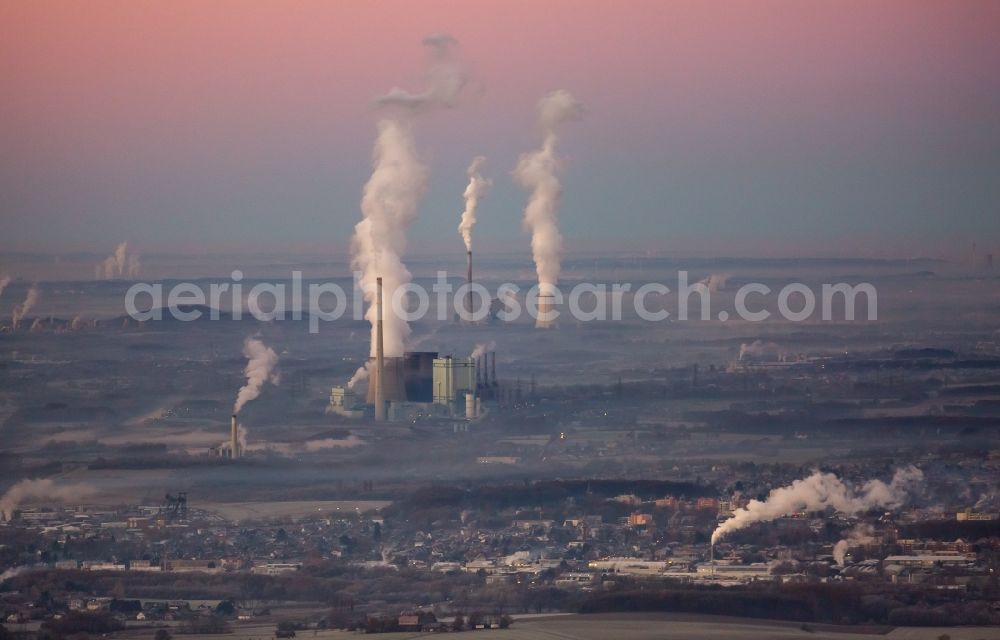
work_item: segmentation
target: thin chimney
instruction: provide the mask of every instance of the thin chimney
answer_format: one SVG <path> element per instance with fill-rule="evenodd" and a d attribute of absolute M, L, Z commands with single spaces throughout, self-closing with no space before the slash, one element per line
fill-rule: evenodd
<path fill-rule="evenodd" d="M 466 295 L 466 310 L 469 315 L 470 321 L 473 311 L 472 292 L 471 288 L 472 282 L 472 250 L 467 250 L 467 281 L 468 289 Z"/>
<path fill-rule="evenodd" d="M 375 393 L 375 421 L 385 421 L 384 354 L 383 329 L 383 299 L 382 278 L 377 276 L 376 311 L 376 373 L 375 382 L 376 386 Z"/>
<path fill-rule="evenodd" d="M 231 441 L 230 445 L 231 449 L 230 454 L 233 459 L 240 458 L 238 428 L 237 415 L 233 414 L 231 417 Z"/>

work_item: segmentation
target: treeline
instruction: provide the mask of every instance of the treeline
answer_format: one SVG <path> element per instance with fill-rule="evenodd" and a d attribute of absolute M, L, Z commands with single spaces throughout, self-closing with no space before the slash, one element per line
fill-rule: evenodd
<path fill-rule="evenodd" d="M 124 629 L 124 625 L 110 613 L 100 612 L 77 612 L 73 611 L 66 614 L 60 618 L 45 621 L 42 625 L 42 630 L 57 636 L 66 636 L 78 634 L 99 635 L 110 633 Z"/>
<path fill-rule="evenodd" d="M 716 495 L 717 488 L 693 483 L 656 480 L 599 479 L 578 479 L 574 480 L 550 480 L 492 485 L 485 485 L 469 489 L 453 485 L 434 485 L 416 490 L 390 507 L 390 511 L 405 513 L 427 509 L 444 508 L 476 509 L 487 512 L 508 509 L 524 505 L 541 506 L 560 504 L 569 498 L 581 499 L 588 496 L 606 499 L 623 494 L 635 494 L 648 499 L 670 495 L 687 499 Z"/>
<path fill-rule="evenodd" d="M 352 584 L 352 579 L 323 578 L 300 574 L 285 576 L 271 576 L 240 573 L 207 574 L 194 572 L 188 573 L 99 572 L 75 570 L 54 570 L 15 576 L 6 582 L 4 588 L 56 593 L 68 591 L 82 592 L 95 596 L 109 596 L 117 592 L 128 593 L 131 597 L 150 599 L 264 600 L 313 601 L 332 601 L 338 593 Z"/>

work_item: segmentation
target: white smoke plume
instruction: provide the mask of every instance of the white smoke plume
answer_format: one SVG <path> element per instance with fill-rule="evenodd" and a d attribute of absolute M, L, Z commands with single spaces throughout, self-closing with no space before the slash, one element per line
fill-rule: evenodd
<path fill-rule="evenodd" d="M 404 117 L 388 117 L 378 122 L 378 133 L 373 152 L 373 171 L 363 190 L 361 204 L 363 219 L 356 226 L 351 245 L 352 268 L 361 273 L 360 282 L 367 305 L 366 318 L 371 324 L 370 355 L 376 355 L 376 317 L 375 298 L 377 277 L 383 278 L 383 326 L 384 356 L 401 357 L 410 331 L 408 323 L 392 311 L 392 298 L 397 290 L 411 281 L 411 275 L 402 261 L 407 245 L 407 233 L 417 214 L 417 203 L 425 191 L 428 171 L 418 158 L 408 116 L 437 107 L 454 105 L 465 82 L 465 75 L 461 64 L 452 57 L 452 50 L 458 42 L 446 33 L 426 37 L 422 43 L 432 52 L 427 88 L 419 93 L 412 93 L 396 88 L 375 101 L 378 107 L 402 107 Z"/>
<path fill-rule="evenodd" d="M 12 326 L 14 330 L 18 329 L 20 323 L 38 302 L 40 298 L 40 291 L 36 285 L 32 285 L 28 291 L 25 300 L 14 308 L 12 319 Z"/>
<path fill-rule="evenodd" d="M 556 154 L 557 130 L 563 122 L 579 118 L 583 111 L 582 105 L 569 93 L 558 89 L 541 100 L 538 105 L 540 120 L 544 133 L 543 145 L 539 150 L 521 155 L 513 176 L 521 186 L 530 192 L 529 201 L 524 212 L 524 228 L 531 233 L 531 244 L 539 285 L 557 285 L 561 270 L 562 237 L 558 227 L 557 208 L 561 193 L 561 186 L 558 176 L 561 164 Z"/>
<path fill-rule="evenodd" d="M 780 347 L 776 344 L 772 342 L 765 342 L 759 339 L 749 343 L 741 343 L 739 351 L 738 360 L 742 361 L 747 358 L 760 358 L 779 355 Z"/>
<path fill-rule="evenodd" d="M 486 343 L 477 343 L 474 349 L 470 355 L 470 359 L 475 359 L 481 357 L 489 351 L 495 350 L 496 345 L 495 341 L 490 341 Z"/>
<path fill-rule="evenodd" d="M 78 502 L 94 494 L 94 489 L 87 484 L 59 485 L 49 478 L 43 479 L 24 479 L 13 485 L 0 499 L 0 515 L 5 520 L 11 520 L 15 511 L 25 502 L 30 501 L 61 502 Z"/>
<path fill-rule="evenodd" d="M 236 415 L 247 403 L 255 399 L 260 395 L 263 385 L 269 381 L 276 386 L 280 381 L 280 377 L 275 370 L 279 359 L 278 355 L 270 348 L 266 346 L 259 337 L 247 337 L 244 342 L 243 354 L 249 359 L 244 371 L 247 381 L 239 391 L 232 411 Z"/>
<path fill-rule="evenodd" d="M 713 273 L 708 276 L 699 282 L 698 284 L 704 285 L 710 293 L 715 293 L 724 290 L 731 274 L 719 273 Z"/>
<path fill-rule="evenodd" d="M 807 478 L 796 480 L 789 486 L 772 490 L 766 501 L 751 500 L 747 506 L 736 510 L 732 516 L 717 527 L 711 536 L 711 545 L 715 544 L 724 536 L 758 522 L 766 522 L 802 511 L 820 511 L 831 508 L 841 513 L 851 515 L 877 508 L 896 508 L 904 502 L 911 487 L 923 479 L 923 474 L 918 468 L 911 466 L 896 471 L 891 482 L 887 484 L 879 480 L 872 480 L 866 483 L 856 492 L 846 485 L 835 475 L 817 471 Z"/>
<path fill-rule="evenodd" d="M 0 278 L 0 296 L 11 281 L 11 276 L 4 276 Z"/>
<path fill-rule="evenodd" d="M 407 321 L 392 312 L 392 296 L 396 290 L 411 281 L 411 275 L 401 260 L 407 245 L 407 231 L 417 215 L 417 203 L 425 189 L 427 170 L 417 157 L 409 124 L 393 120 L 383 120 L 378 124 L 379 131 L 374 154 L 374 170 L 364 188 L 361 206 L 364 219 L 356 225 L 352 245 L 352 268 L 361 273 L 360 282 L 368 306 L 365 317 L 372 325 L 370 356 L 376 353 L 375 327 L 376 323 L 376 278 L 381 277 L 383 281 L 383 319 L 384 353 L 386 357 L 402 357 L 405 343 L 410 331 Z"/>
<path fill-rule="evenodd" d="M 127 240 L 118 245 L 113 253 L 95 267 L 95 275 L 97 279 L 134 278 L 138 276 L 141 268 L 139 254 L 129 252 Z"/>
<path fill-rule="evenodd" d="M 357 383 L 368 379 L 370 374 L 368 367 L 368 363 L 366 363 L 357 369 L 346 385 L 348 389 L 353 389 Z"/>
<path fill-rule="evenodd" d="M 485 161 L 485 156 L 476 156 L 466 171 L 470 179 L 463 195 L 465 205 L 458 231 L 463 238 L 467 251 L 472 251 L 472 230 L 477 220 L 476 215 L 480 199 L 488 193 L 492 186 L 492 180 L 483 177 L 480 172 L 480 168 Z"/>
<path fill-rule="evenodd" d="M 437 107 L 452 107 L 456 105 L 460 93 L 468 79 L 464 66 L 454 55 L 454 50 L 458 44 L 457 40 L 448 34 L 439 33 L 424 37 L 423 44 L 430 52 L 430 61 L 426 79 L 427 86 L 421 91 L 414 93 L 395 87 L 375 100 L 376 107 L 397 107 L 410 112 L 418 112 Z"/>
<path fill-rule="evenodd" d="M 844 566 L 847 552 L 850 548 L 873 543 L 875 540 L 873 527 L 866 523 L 860 523 L 848 532 L 847 537 L 837 542 L 833 548 L 833 555 L 836 562 L 839 566 Z"/>
<path fill-rule="evenodd" d="M 17 576 L 31 571 L 33 567 L 25 565 L 13 567 L 6 570 L 2 573 L 0 573 L 0 585 L 9 580 Z"/>
<path fill-rule="evenodd" d="M 248 432 L 246 428 L 241 424 L 237 428 L 237 443 L 240 452 L 247 452 L 248 450 L 247 441 L 248 443 Z"/>

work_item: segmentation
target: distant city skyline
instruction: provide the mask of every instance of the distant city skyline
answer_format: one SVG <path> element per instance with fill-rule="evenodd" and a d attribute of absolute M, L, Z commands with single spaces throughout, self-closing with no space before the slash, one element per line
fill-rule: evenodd
<path fill-rule="evenodd" d="M 569 89 L 587 107 L 585 118 L 567 125 L 559 147 L 565 163 L 560 221 L 568 252 L 627 251 L 676 256 L 771 256 L 942 257 L 961 262 L 977 241 L 981 255 L 1000 252 L 1000 84 L 998 80 L 1000 4 L 983 2 L 799 3 L 795 2 L 556 2 L 530 2 L 414 3 L 60 2 L 11 2 L 0 9 L 0 80 L 4 89 L 0 134 L 0 252 L 109 253 L 125 239 L 145 254 L 213 251 L 324 252 L 346 260 L 376 131 L 371 99 L 394 87 L 420 88 L 424 35 L 445 31 L 456 38 L 472 78 L 458 106 L 421 117 L 414 125 L 419 154 L 430 170 L 428 189 L 411 230 L 408 255 L 465 249 L 457 232 L 468 163 L 479 154 L 495 188 L 482 202 L 475 232 L 477 250 L 527 252 L 528 239 L 520 224 L 527 194 L 510 177 L 520 154 L 537 148 L 536 102 L 552 89 Z"/>

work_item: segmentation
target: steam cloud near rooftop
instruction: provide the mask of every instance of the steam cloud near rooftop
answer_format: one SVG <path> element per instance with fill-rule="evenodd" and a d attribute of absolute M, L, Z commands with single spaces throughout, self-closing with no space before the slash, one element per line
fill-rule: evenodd
<path fill-rule="evenodd" d="M 5 520 L 11 520 L 15 512 L 24 502 L 35 501 L 69 503 L 78 502 L 96 493 L 93 488 L 85 484 L 58 484 L 47 478 L 41 479 L 23 479 L 13 485 L 0 499 L 0 515 Z"/>
<path fill-rule="evenodd" d="M 757 522 L 767 522 L 802 511 L 820 511 L 831 508 L 838 512 L 850 515 L 864 512 L 874 508 L 896 508 L 904 503 L 911 488 L 923 480 L 923 471 L 913 466 L 896 470 L 890 484 L 876 479 L 867 482 L 856 492 L 834 474 L 817 471 L 806 478 L 793 481 L 791 485 L 772 490 L 765 501 L 751 500 L 747 506 L 736 510 L 733 516 L 718 526 L 711 536 L 711 545 L 715 544 L 724 537 Z"/>
<path fill-rule="evenodd" d="M 243 372 L 247 380 L 238 393 L 233 409 L 233 414 L 238 414 L 245 405 L 259 396 L 265 383 L 269 381 L 276 386 L 280 381 L 280 376 L 275 370 L 279 360 L 277 353 L 269 347 L 258 337 L 247 337 L 244 342 L 243 354 L 249 359 Z"/>

